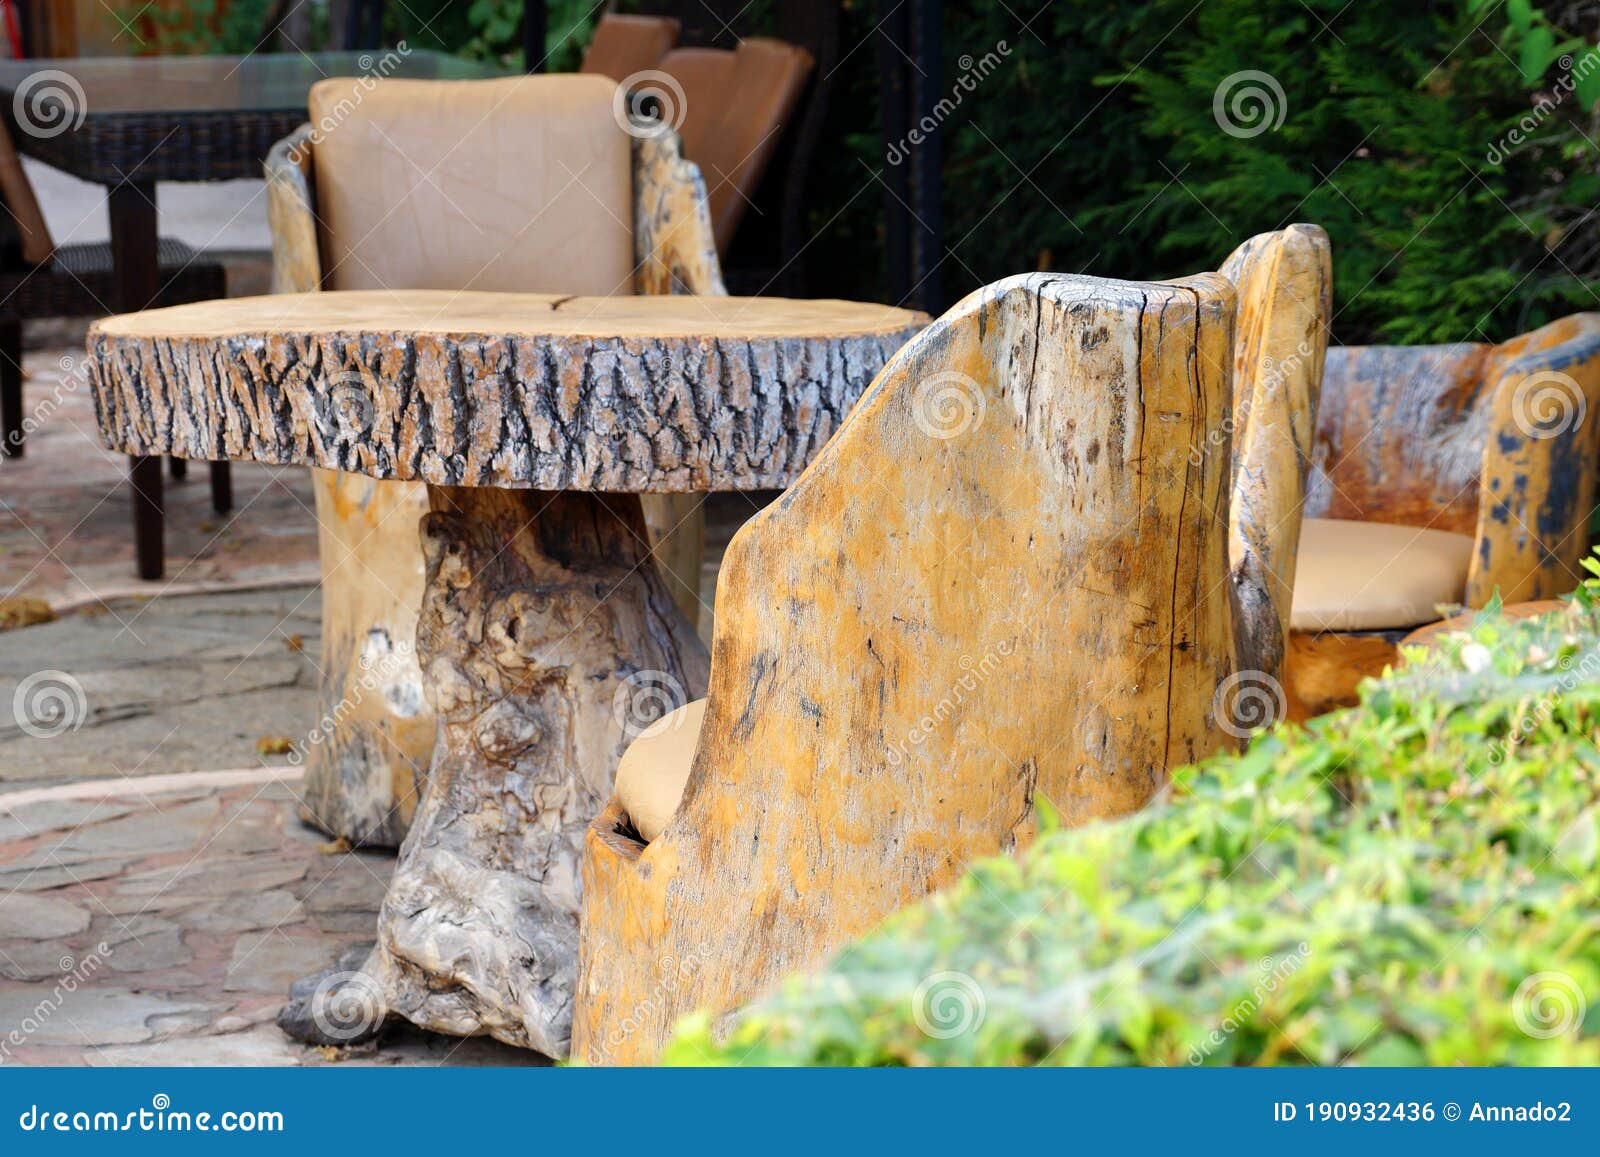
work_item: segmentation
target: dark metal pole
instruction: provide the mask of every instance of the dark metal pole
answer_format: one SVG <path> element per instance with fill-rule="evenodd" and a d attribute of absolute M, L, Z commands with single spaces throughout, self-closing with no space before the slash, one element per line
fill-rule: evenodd
<path fill-rule="evenodd" d="M 916 66 L 912 71 L 912 123 L 922 128 L 925 136 L 912 154 L 914 169 L 912 176 L 915 217 L 911 245 L 916 300 L 920 308 L 936 317 L 946 306 L 942 286 L 943 239 L 942 234 L 942 128 L 933 115 L 944 94 L 942 66 L 942 23 L 938 0 L 914 0 L 911 35 Z"/>
<path fill-rule="evenodd" d="M 903 306 L 909 300 L 913 284 L 910 239 L 912 225 L 911 162 L 904 152 L 908 148 L 910 72 L 906 57 L 910 42 L 910 17 L 903 0 L 881 0 L 880 6 L 893 5 L 880 21 L 878 46 L 880 121 L 883 149 L 885 277 L 888 300 Z"/>
<path fill-rule="evenodd" d="M 547 0 L 524 0 L 523 37 L 526 71 L 531 72 L 546 72 L 546 42 L 548 22 Z"/>

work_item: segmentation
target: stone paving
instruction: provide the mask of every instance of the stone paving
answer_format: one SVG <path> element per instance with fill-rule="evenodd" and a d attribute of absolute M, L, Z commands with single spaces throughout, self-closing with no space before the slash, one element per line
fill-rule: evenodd
<path fill-rule="evenodd" d="M 345 949 L 372 939 L 375 917 L 393 862 L 390 854 L 346 851 L 298 821 L 295 770 L 284 768 L 230 776 L 198 776 L 186 787 L 123 780 L 88 798 L 42 798 L 9 806 L 0 795 L 0 1064 L 70 1065 L 540 1064 L 543 1058 L 487 1040 L 460 1041 L 397 1026 L 373 1044 L 349 1050 L 308 1048 L 287 1039 L 273 1021 L 293 980 L 333 965 Z"/>

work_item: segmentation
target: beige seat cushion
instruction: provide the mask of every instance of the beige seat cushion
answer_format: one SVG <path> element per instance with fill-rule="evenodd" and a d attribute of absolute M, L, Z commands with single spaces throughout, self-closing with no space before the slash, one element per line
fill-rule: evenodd
<path fill-rule="evenodd" d="M 632 292 L 631 139 L 614 115 L 615 83 L 602 76 L 569 74 L 461 82 L 332 77 L 311 88 L 312 151 L 327 282 L 334 289 L 464 289 L 606 295 Z"/>
<path fill-rule="evenodd" d="M 1439 619 L 1436 606 L 1462 603 L 1473 544 L 1470 535 L 1369 522 L 1307 518 L 1302 524 L 1290 625 L 1297 632 L 1406 629 Z"/>
<path fill-rule="evenodd" d="M 646 843 L 654 841 L 670 822 L 677 809 L 686 786 L 704 718 L 706 699 L 699 699 L 669 713 L 641 733 L 625 751 L 618 768 L 615 780 L 615 796 Z"/>

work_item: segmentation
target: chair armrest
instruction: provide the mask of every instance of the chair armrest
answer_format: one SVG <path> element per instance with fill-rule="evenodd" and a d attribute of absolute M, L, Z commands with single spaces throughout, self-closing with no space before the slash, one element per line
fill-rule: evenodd
<path fill-rule="evenodd" d="M 663 294 L 726 295 L 712 229 L 705 186 L 699 168 L 681 156 L 679 136 L 670 129 L 633 118 L 634 236 L 634 289 L 637 294 Z"/>
<path fill-rule="evenodd" d="M 314 132 L 308 123 L 273 146 L 264 162 L 268 219 L 271 231 L 273 260 L 272 289 L 274 293 L 312 292 L 321 289 L 322 273 L 316 214 L 312 154 Z"/>
<path fill-rule="evenodd" d="M 1484 394 L 1489 416 L 1485 425 L 1475 541 L 1465 596 L 1470 607 L 1485 605 L 1497 591 L 1506 603 L 1548 598 L 1574 589 L 1582 577 L 1580 561 L 1590 550 L 1589 520 L 1594 504 L 1597 458 L 1600 454 L 1600 313 L 1586 313 L 1565 318 L 1504 346 L 1488 362 L 1492 384 Z"/>

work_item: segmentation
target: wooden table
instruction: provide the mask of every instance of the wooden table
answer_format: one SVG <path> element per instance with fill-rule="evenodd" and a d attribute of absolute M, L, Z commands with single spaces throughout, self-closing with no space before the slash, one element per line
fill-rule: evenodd
<path fill-rule="evenodd" d="M 110 233 L 117 285 L 116 308 L 127 311 L 145 308 L 159 292 L 157 182 L 261 178 L 263 162 L 271 146 L 306 122 L 310 85 L 329 76 L 463 79 L 503 75 L 503 69 L 434 52 L 389 50 L 371 52 L 256 54 L 248 56 L 41 59 L 0 62 L 0 106 L 18 151 L 109 190 Z M 131 463 L 139 577 L 159 579 L 164 568 L 162 537 L 162 478 L 158 461 L 144 456 Z M 218 509 L 230 506 L 225 472 L 212 471 Z"/>
<path fill-rule="evenodd" d="M 296 463 L 428 484 L 431 510 L 421 525 L 427 572 L 416 647 L 440 730 L 427 786 L 380 915 L 378 945 L 365 971 L 384 1008 L 429 1028 L 465 1035 L 482 1032 L 556 1056 L 566 1054 L 575 981 L 580 855 L 585 827 L 609 797 L 617 760 L 634 734 L 667 710 L 705 694 L 709 657 L 651 562 L 638 494 L 787 487 L 811 461 L 880 368 L 927 320 L 904 310 L 847 302 L 674 296 L 613 298 L 449 292 L 349 292 L 239 299 L 130 314 L 96 323 L 89 335 L 89 371 L 104 443 L 124 453 Z"/>

